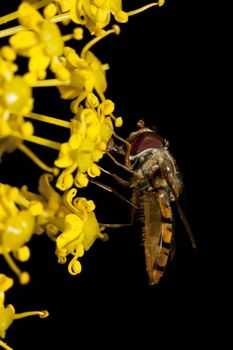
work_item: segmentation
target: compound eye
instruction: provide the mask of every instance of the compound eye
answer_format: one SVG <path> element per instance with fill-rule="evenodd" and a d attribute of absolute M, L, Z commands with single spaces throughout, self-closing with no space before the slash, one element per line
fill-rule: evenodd
<path fill-rule="evenodd" d="M 137 135 L 136 135 L 131 144 L 131 156 L 136 155 L 148 149 L 155 148 L 161 148 L 165 147 L 165 141 L 162 137 L 155 133 L 150 131 L 146 131 Z"/>

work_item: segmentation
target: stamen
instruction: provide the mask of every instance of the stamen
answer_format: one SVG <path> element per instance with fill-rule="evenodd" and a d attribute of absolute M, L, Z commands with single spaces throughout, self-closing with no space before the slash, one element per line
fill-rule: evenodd
<path fill-rule="evenodd" d="M 0 17 L 0 25 L 11 21 L 17 19 L 18 15 L 18 10 L 6 15 Z M 39 1 L 34 4 L 32 4 L 32 7 L 37 10 L 44 6 L 45 6 L 51 2 L 51 0 L 43 0 Z"/>
<path fill-rule="evenodd" d="M 46 310 L 42 310 L 44 311 L 31 311 L 20 313 L 14 315 L 14 319 L 21 319 L 27 317 L 33 316 L 37 316 L 37 315 L 41 318 L 45 318 L 49 316 L 49 312 Z"/>
<path fill-rule="evenodd" d="M 88 95 L 88 92 L 84 90 L 84 91 L 80 93 L 79 97 L 71 103 L 71 108 L 73 113 L 76 114 L 78 113 L 78 111 L 80 103 L 86 99 Z"/>
<path fill-rule="evenodd" d="M 39 167 L 46 172 L 52 173 L 55 175 L 57 175 L 59 171 L 58 170 L 57 168 L 53 168 L 48 166 L 33 153 L 26 145 L 22 144 L 21 143 L 18 147 L 19 151 L 20 150 L 28 157 Z"/>
<path fill-rule="evenodd" d="M 84 58 L 88 50 L 99 41 L 103 39 L 105 37 L 113 33 L 118 34 L 119 32 L 119 26 L 115 25 L 111 29 L 105 32 L 102 36 L 96 37 L 90 41 L 90 42 L 85 45 L 81 52 L 80 57 L 83 58 Z"/>
<path fill-rule="evenodd" d="M 105 97 L 101 89 L 99 89 L 99 88 L 96 84 L 95 89 L 101 101 L 104 102 L 105 101 Z"/>
<path fill-rule="evenodd" d="M 70 129 L 71 125 L 71 123 L 67 121 L 55 118 L 40 114 L 36 113 L 30 113 L 25 116 L 27 118 L 28 118 L 39 121 L 44 122 L 58 126 L 59 126 Z"/>
<path fill-rule="evenodd" d="M 31 84 L 31 87 L 47 87 L 60 86 L 69 85 L 70 83 L 70 81 L 62 81 L 58 79 L 46 79 L 48 80 L 44 79 L 46 80 L 43 80 L 39 81 L 41 80 L 36 81 Z"/>
<path fill-rule="evenodd" d="M 28 207 L 30 203 L 30 201 L 25 198 L 25 197 L 20 194 L 18 194 L 15 202 L 16 203 L 20 205 L 26 207 L 24 208 L 28 208 Z"/>
<path fill-rule="evenodd" d="M 51 22 L 54 23 L 62 22 L 62 21 L 70 19 L 70 12 L 65 12 L 67 13 L 59 14 L 50 19 Z"/>
<path fill-rule="evenodd" d="M 12 350 L 14 349 L 10 347 L 4 342 L 0 339 L 0 345 L 3 349 L 8 350 Z"/>
<path fill-rule="evenodd" d="M 64 35 L 62 38 L 64 42 L 68 41 L 74 38 L 74 35 L 72 34 L 66 34 L 68 35 Z"/>
<path fill-rule="evenodd" d="M 24 140 L 27 141 L 51 148 L 56 150 L 60 151 L 61 143 L 53 141 L 36 136 L 32 135 L 31 136 L 27 136 L 23 137 L 23 136 L 16 132 L 12 132 L 11 135 Z"/>
<path fill-rule="evenodd" d="M 25 271 L 22 272 L 15 263 L 13 259 L 11 258 L 10 254 L 3 251 L 3 255 L 8 265 L 18 278 L 20 283 L 21 284 L 25 284 L 29 283 L 30 279 L 30 275 Z"/>
<path fill-rule="evenodd" d="M 16 199 L 15 202 L 17 204 L 26 208 L 28 208 L 30 204 L 30 201 L 23 196 L 22 194 L 18 194 Z M 56 219 L 55 219 L 44 210 L 42 210 L 42 213 L 41 211 L 40 216 L 47 219 L 49 218 L 50 221 L 53 222 L 55 221 L 56 223 Z M 5 186 L 2 184 L 0 184 L 0 186 Z"/>
<path fill-rule="evenodd" d="M 140 8 L 132 11 L 127 12 L 127 15 L 130 16 L 143 12 L 148 9 L 155 6 L 162 6 L 163 4 L 163 2 L 159 1 L 155 3 L 151 3 Z"/>
<path fill-rule="evenodd" d="M 17 26 L 16 26 L 0 31 L 0 38 L 7 37 L 5 36 L 10 36 L 14 34 L 19 32 L 24 31 L 26 30 L 24 26 L 20 25 L 19 25 Z M 57 15 L 50 19 L 50 22 L 55 23 L 61 22 L 65 20 L 70 19 L 70 12 L 68 12 L 66 13 Z"/>
<path fill-rule="evenodd" d="M 45 6 L 46 6 L 51 3 L 51 0 L 42 0 L 40 1 L 39 1 L 31 5 L 33 8 L 37 10 Z"/>
<path fill-rule="evenodd" d="M 0 38 L 7 37 L 5 36 L 10 36 L 21 31 L 25 30 L 25 28 L 23 26 L 19 25 L 20 26 L 15 26 L 10 28 L 4 29 L 6 30 L 1 30 L 0 33 Z"/>

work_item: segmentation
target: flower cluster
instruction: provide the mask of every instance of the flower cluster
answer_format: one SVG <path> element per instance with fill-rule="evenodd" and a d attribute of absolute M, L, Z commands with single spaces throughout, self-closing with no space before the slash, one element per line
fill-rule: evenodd
<path fill-rule="evenodd" d="M 52 240 L 56 242 L 56 253 L 59 263 L 65 263 L 69 254 L 74 255 L 68 266 L 68 271 L 73 275 L 77 274 L 81 272 L 81 265 L 78 259 L 80 257 L 90 248 L 97 238 L 105 239 L 106 235 L 101 232 L 104 228 L 99 225 L 94 212 L 95 206 L 94 202 L 83 197 L 76 197 L 77 190 L 74 188 L 65 192 L 61 195 L 56 191 L 51 184 L 53 176 L 49 174 L 43 174 L 40 178 L 38 187 L 39 195 L 28 191 L 27 187 L 23 186 L 21 190 L 21 196 L 27 201 L 40 203 L 43 209 L 36 219 L 35 223 L 34 232 L 38 234 L 45 232 Z"/>
<path fill-rule="evenodd" d="M 30 256 L 30 251 L 27 245 L 33 234 L 42 234 L 44 231 L 56 244 L 56 253 L 59 263 L 64 264 L 67 260 L 68 255 L 72 256 L 67 269 L 72 276 L 81 273 L 81 265 L 79 258 L 90 248 L 97 238 L 105 240 L 107 235 L 102 233 L 104 228 L 99 225 L 94 212 L 95 206 L 92 200 L 88 200 L 83 197 L 76 197 L 77 190 L 74 188 L 66 192 L 62 195 L 55 191 L 51 184 L 53 176 L 49 174 L 43 174 L 39 181 L 38 194 L 30 193 L 25 185 L 20 189 L 6 185 L 0 184 L 0 254 L 2 254 L 9 266 L 18 277 L 21 284 L 29 283 L 30 277 L 26 271 L 21 272 L 15 263 L 11 255 L 16 259 L 22 262 L 27 261 Z M 47 311 L 26 313 L 17 315 L 12 305 L 4 306 L 4 292 L 13 285 L 13 280 L 0 273 L 0 337 L 4 338 L 6 330 L 10 326 L 14 319 L 39 314 L 42 318 L 48 315 Z"/>
<path fill-rule="evenodd" d="M 25 272 L 21 272 L 17 267 L 12 259 L 10 254 L 13 254 L 15 258 L 21 261 L 28 261 L 30 254 L 30 250 L 26 245 L 30 240 L 34 232 L 35 224 L 35 217 L 44 209 L 38 201 L 33 201 L 24 203 L 23 202 L 19 192 L 18 188 L 1 184 L 0 187 L 0 252 L 18 276 L 21 284 L 25 284 L 29 282 L 29 275 Z M 17 205 L 17 202 L 24 204 L 25 208 L 21 210 Z"/>
<path fill-rule="evenodd" d="M 24 137 L 30 137 L 33 133 L 33 126 L 30 121 L 25 121 L 23 116 L 31 111 L 33 106 L 32 90 L 31 88 L 23 76 L 14 75 L 18 68 L 14 61 L 16 57 L 15 52 L 8 46 L 3 46 L 0 53 L 0 127 L 0 157 L 6 152 L 12 152 L 21 144 Z"/>
<path fill-rule="evenodd" d="M 64 46 L 64 42 L 58 25 L 52 23 L 46 18 L 45 18 L 27 2 L 21 4 L 18 10 L 18 19 L 24 30 L 11 36 L 9 40 L 10 46 L 16 55 L 18 55 L 29 58 L 28 68 L 29 72 L 25 76 L 30 83 L 38 79 L 45 79 L 47 72 L 47 68 L 50 67 L 53 72 L 58 75 L 60 79 L 69 78 L 68 72 L 61 74 L 58 73 L 62 65 L 60 61 L 60 58 L 63 53 Z"/>
<path fill-rule="evenodd" d="M 111 34 L 120 34 L 119 24 L 128 22 L 130 17 L 151 7 L 164 5 L 164 0 L 149 4 L 132 11 L 124 11 L 122 0 L 23 0 L 16 11 L 0 18 L 0 25 L 16 20 L 19 24 L 0 31 L 0 37 L 9 37 L 8 43 L 0 47 L 0 156 L 4 165 L 5 154 L 20 150 L 41 169 L 37 192 L 32 192 L 25 184 L 19 189 L 12 184 L 0 184 L 0 254 L 5 260 L 22 285 L 30 281 L 28 272 L 20 270 L 15 261 L 26 262 L 30 257 L 30 241 L 34 235 L 46 234 L 55 244 L 55 252 L 59 264 L 68 262 L 68 270 L 71 275 L 79 274 L 82 269 L 80 259 L 90 248 L 98 237 L 103 240 L 108 236 L 103 232 L 104 228 L 98 221 L 95 214 L 95 203 L 79 194 L 80 188 L 85 188 L 91 179 L 101 175 L 101 169 L 98 162 L 108 151 L 112 138 L 116 136 L 115 128 L 122 126 L 122 118 L 114 116 L 115 103 L 106 97 L 108 64 L 102 62 L 94 53 L 94 46 Z M 42 87 L 47 89 L 56 88 L 61 100 L 68 100 L 72 116 L 67 120 L 36 113 L 35 107 L 36 89 Z M 1 273 L 0 278 L 0 346 L 8 350 L 11 348 L 3 342 L 7 329 L 15 319 L 33 315 L 45 317 L 49 314 L 45 311 L 16 314 L 13 305 L 5 305 L 5 293 L 13 284 L 13 279 Z M 36 122 L 58 126 L 69 133 L 65 142 L 55 141 L 37 135 Z M 47 164 L 30 149 L 31 142 L 57 151 L 51 165 Z"/>
<path fill-rule="evenodd" d="M 88 94 L 86 102 L 86 107 L 81 107 L 76 104 L 72 107 L 78 112 L 71 122 L 71 135 L 68 142 L 62 144 L 58 159 L 55 161 L 55 165 L 60 168 L 66 168 L 57 179 L 57 187 L 62 190 L 65 190 L 71 187 L 74 183 L 76 187 L 85 187 L 88 183 L 88 177 L 100 176 L 100 169 L 96 163 L 102 158 L 106 150 L 109 141 L 113 133 L 113 125 L 110 117 L 114 109 L 114 104 L 109 100 L 99 103 L 98 99 L 92 94 Z M 74 179 L 73 180 L 72 172 L 77 169 L 78 170 Z"/>

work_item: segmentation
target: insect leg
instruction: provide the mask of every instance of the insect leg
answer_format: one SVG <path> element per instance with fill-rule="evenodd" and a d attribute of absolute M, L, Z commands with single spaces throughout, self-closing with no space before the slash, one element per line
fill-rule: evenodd
<path fill-rule="evenodd" d="M 101 225 L 108 228 L 118 228 L 127 226 L 131 226 L 135 220 L 137 209 L 138 211 L 139 194 L 136 189 L 135 191 L 134 189 L 133 194 L 131 200 L 132 201 L 128 203 L 131 203 L 131 218 L 129 223 L 119 224 L 105 224 L 101 223 L 100 225 Z"/>
<path fill-rule="evenodd" d="M 111 154 L 112 153 L 107 152 L 106 153 L 113 161 L 116 165 L 122 168 L 128 172 L 129 172 L 134 175 L 135 175 L 135 173 L 132 169 L 131 171 L 131 167 L 130 169 L 131 165 L 129 167 L 128 164 L 124 165 L 117 161 Z"/>
<path fill-rule="evenodd" d="M 127 181 L 123 179 L 115 174 L 111 173 L 103 168 L 99 166 L 100 170 L 105 173 L 112 177 L 113 178 L 119 183 L 123 186 L 125 187 L 129 187 L 131 186 L 131 182 L 129 181 Z"/>
<path fill-rule="evenodd" d="M 118 228 L 130 226 L 132 225 L 131 221 L 130 223 L 117 224 L 113 224 L 99 223 L 100 225 L 105 227 L 108 228 Z"/>
<path fill-rule="evenodd" d="M 137 209 L 137 206 L 135 204 L 128 200 L 122 195 L 114 189 L 111 187 L 94 180 L 90 179 L 89 181 L 94 184 L 104 189 L 109 192 L 113 193 L 114 194 L 122 200 L 131 206 Z"/>
<path fill-rule="evenodd" d="M 126 145 L 126 151 L 124 152 L 125 156 L 125 165 L 127 168 L 131 168 L 130 158 L 129 155 L 130 157 L 131 148 L 131 146 L 132 148 L 131 143 L 117 135 L 117 134 L 114 133 L 114 137 L 116 138 Z"/>

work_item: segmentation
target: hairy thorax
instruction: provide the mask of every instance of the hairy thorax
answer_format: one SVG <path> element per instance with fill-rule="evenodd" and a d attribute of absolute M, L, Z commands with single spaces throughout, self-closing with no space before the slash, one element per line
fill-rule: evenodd
<path fill-rule="evenodd" d="M 148 149 L 132 157 L 133 168 L 135 172 L 135 178 L 134 176 L 133 186 L 138 186 L 141 191 L 149 191 L 154 190 L 160 188 L 166 188 L 168 184 L 167 183 L 168 178 L 176 187 L 180 185 L 174 159 L 172 157 L 166 148 L 159 149 Z"/>

